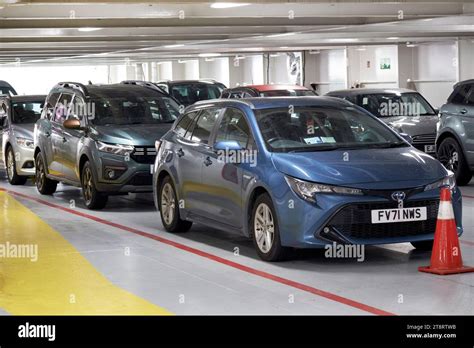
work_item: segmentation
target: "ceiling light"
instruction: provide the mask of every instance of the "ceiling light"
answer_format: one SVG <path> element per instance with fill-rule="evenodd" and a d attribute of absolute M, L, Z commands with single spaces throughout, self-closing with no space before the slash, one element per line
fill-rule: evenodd
<path fill-rule="evenodd" d="M 249 3 L 243 3 L 225 2 L 215 2 L 210 5 L 211 8 L 218 9 L 225 9 L 229 8 L 240 7 L 250 5 Z"/>
<path fill-rule="evenodd" d="M 390 40 L 397 40 L 401 38 L 397 37 L 388 37 L 385 39 Z"/>
<path fill-rule="evenodd" d="M 332 39 L 327 39 L 328 42 L 340 43 L 351 42 L 357 42 L 360 40 L 356 38 L 334 38 Z"/>
<path fill-rule="evenodd" d="M 274 34 L 266 36 L 269 38 L 280 37 L 288 36 L 291 36 L 297 34 L 294 32 L 290 32 L 288 33 Z"/>
<path fill-rule="evenodd" d="M 186 46 L 183 44 L 171 44 L 173 45 L 168 45 L 162 46 L 165 48 L 176 48 Z"/>
<path fill-rule="evenodd" d="M 234 57 L 234 60 L 241 60 L 247 58 L 244 56 L 240 56 L 238 55 Z"/>
<path fill-rule="evenodd" d="M 366 48 L 364 47 L 359 47 L 355 49 L 358 51 L 366 51 Z"/>
<path fill-rule="evenodd" d="M 218 57 L 222 55 L 219 53 L 203 53 L 199 54 L 199 57 L 205 58 Z"/>
<path fill-rule="evenodd" d="M 276 54 L 270 54 L 269 57 L 275 58 L 280 56 L 283 54 L 279 53 L 274 53 Z"/>
<path fill-rule="evenodd" d="M 91 32 L 95 31 L 102 30 L 102 28 L 90 27 L 83 27 L 76 29 L 81 32 Z"/>
<path fill-rule="evenodd" d="M 320 54 L 320 51 L 318 50 L 311 50 L 310 49 L 309 54 L 313 55 L 316 54 Z"/>
<path fill-rule="evenodd" d="M 290 47 L 286 46 L 282 46 L 278 48 L 282 49 L 287 49 Z"/>

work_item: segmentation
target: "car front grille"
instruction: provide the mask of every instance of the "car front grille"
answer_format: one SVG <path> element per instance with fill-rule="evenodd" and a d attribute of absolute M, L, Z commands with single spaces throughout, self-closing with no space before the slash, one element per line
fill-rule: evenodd
<path fill-rule="evenodd" d="M 149 164 L 153 164 L 155 160 L 156 154 L 156 150 L 154 146 L 135 146 L 134 150 L 130 157 L 135 161 L 139 163 Z"/>
<path fill-rule="evenodd" d="M 436 137 L 436 133 L 431 133 L 433 134 L 426 134 L 416 135 L 412 137 L 413 143 L 413 145 L 422 144 L 435 144 Z"/>
<path fill-rule="evenodd" d="M 326 225 L 349 239 L 385 239 L 435 233 L 435 231 L 439 204 L 439 200 L 418 200 L 414 201 L 409 201 L 405 202 L 404 207 L 427 207 L 427 220 L 423 221 L 419 221 L 371 224 L 371 210 L 384 209 L 391 209 L 399 207 L 396 202 L 378 203 L 366 203 L 352 204 L 344 207 L 335 214 Z"/>
<path fill-rule="evenodd" d="M 137 174 L 136 174 L 129 180 L 128 185 L 137 186 L 148 186 L 152 185 L 152 175 L 147 173 L 139 173 Z"/>

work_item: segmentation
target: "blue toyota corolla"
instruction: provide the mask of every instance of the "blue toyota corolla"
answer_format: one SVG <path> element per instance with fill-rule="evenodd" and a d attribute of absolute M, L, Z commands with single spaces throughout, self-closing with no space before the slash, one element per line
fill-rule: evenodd
<path fill-rule="evenodd" d="M 312 248 L 334 243 L 353 244 L 377 244 L 411 242 L 416 248 L 430 249 L 433 241 L 441 186 L 451 186 L 458 233 L 462 234 L 461 217 L 461 195 L 455 184 L 453 177 L 437 160 L 413 147 L 397 133 L 363 109 L 343 100 L 329 97 L 286 97 L 278 98 L 223 99 L 200 102 L 188 108 L 171 129 L 156 145 L 158 152 L 154 169 L 154 196 L 164 227 L 171 232 L 188 231 L 194 221 L 220 229 L 237 231 L 253 239 L 258 254 L 263 260 L 274 261 L 284 258 L 291 248 Z"/>

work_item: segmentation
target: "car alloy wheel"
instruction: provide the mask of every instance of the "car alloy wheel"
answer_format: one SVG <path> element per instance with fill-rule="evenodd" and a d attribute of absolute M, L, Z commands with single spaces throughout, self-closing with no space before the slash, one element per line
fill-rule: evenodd
<path fill-rule="evenodd" d="M 258 247 L 262 253 L 268 253 L 271 249 L 273 244 L 275 231 L 274 221 L 272 213 L 270 207 L 265 203 L 260 203 L 257 208 L 254 220 L 254 229 L 256 242 Z"/>
<path fill-rule="evenodd" d="M 92 175 L 91 171 L 89 167 L 85 167 L 87 168 L 84 168 L 83 181 L 83 194 L 87 205 L 91 205 L 90 204 L 93 198 L 93 188 Z"/>
<path fill-rule="evenodd" d="M 456 148 L 453 144 L 449 143 L 443 143 L 439 150 L 439 161 L 448 169 L 456 173 L 458 169 L 459 165 L 459 155 Z"/>
<path fill-rule="evenodd" d="M 13 178 L 15 174 L 15 170 L 14 168 L 15 164 L 13 152 L 10 148 L 8 151 L 7 158 L 7 174 L 10 182 Z"/>
<path fill-rule="evenodd" d="M 161 194 L 161 209 L 163 218 L 166 225 L 171 225 L 174 219 L 175 205 L 175 201 L 174 191 L 170 184 L 166 183 L 163 187 Z"/>
<path fill-rule="evenodd" d="M 46 179 L 45 175 L 44 166 L 43 162 L 40 156 L 42 155 L 38 154 L 35 166 L 36 164 L 36 170 L 35 175 L 36 183 L 37 187 L 40 192 L 42 191 L 45 184 L 45 179 Z"/>

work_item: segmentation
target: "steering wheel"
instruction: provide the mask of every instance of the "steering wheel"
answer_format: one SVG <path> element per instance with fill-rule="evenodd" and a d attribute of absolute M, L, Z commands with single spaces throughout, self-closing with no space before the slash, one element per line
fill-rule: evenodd
<path fill-rule="evenodd" d="M 280 136 L 275 136 L 277 137 L 270 138 L 267 142 L 271 144 L 273 142 L 280 140 L 286 140 L 286 139 Z"/>

